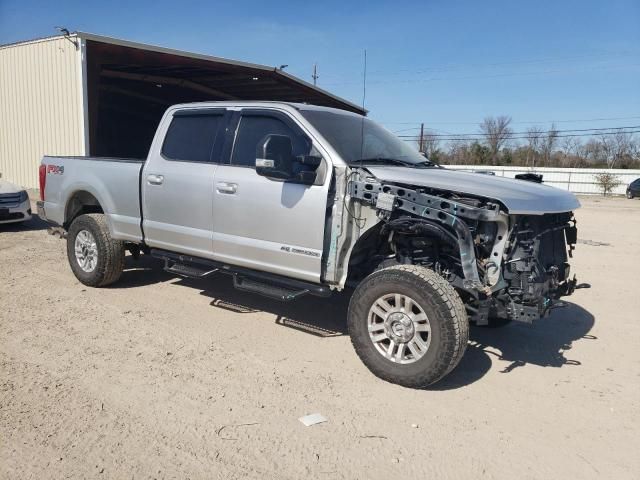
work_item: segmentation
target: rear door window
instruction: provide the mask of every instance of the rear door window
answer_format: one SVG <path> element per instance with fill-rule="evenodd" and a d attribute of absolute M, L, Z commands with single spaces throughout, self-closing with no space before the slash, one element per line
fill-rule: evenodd
<path fill-rule="evenodd" d="M 166 134 L 162 149 L 162 155 L 169 160 L 215 163 L 219 163 L 218 155 L 214 155 L 214 147 L 217 139 L 222 140 L 221 128 L 223 124 L 224 111 L 198 112 L 177 112 L 174 116 Z"/>

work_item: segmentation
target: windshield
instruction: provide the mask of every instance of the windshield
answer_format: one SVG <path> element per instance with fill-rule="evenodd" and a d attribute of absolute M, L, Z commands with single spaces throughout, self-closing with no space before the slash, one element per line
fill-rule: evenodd
<path fill-rule="evenodd" d="M 415 149 L 381 126 L 366 117 L 321 110 L 304 110 L 300 112 L 334 148 L 346 163 L 352 164 L 372 162 L 381 163 L 416 165 L 423 165 L 431 163 Z"/>

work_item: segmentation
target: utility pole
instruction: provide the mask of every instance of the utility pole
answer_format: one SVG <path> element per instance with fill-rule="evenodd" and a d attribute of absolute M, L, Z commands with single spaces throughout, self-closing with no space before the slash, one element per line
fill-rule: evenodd
<path fill-rule="evenodd" d="M 319 75 L 317 73 L 317 63 L 314 63 L 313 70 L 312 79 L 313 77 L 313 83 L 315 87 L 317 83 L 317 79 L 319 78 Z"/>
<path fill-rule="evenodd" d="M 422 153 L 424 153 L 424 123 L 421 123 L 420 131 L 419 144 L 419 151 Z"/>

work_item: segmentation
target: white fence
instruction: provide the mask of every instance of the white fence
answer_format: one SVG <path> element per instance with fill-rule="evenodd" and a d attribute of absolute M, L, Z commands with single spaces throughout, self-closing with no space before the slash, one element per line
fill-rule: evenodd
<path fill-rule="evenodd" d="M 535 168 L 476 165 L 445 165 L 446 168 L 463 170 L 482 171 L 488 170 L 494 172 L 496 176 L 513 177 L 517 174 L 524 173 L 532 173 L 543 174 L 543 183 L 560 188 L 565 189 L 578 194 L 601 194 L 602 192 L 595 179 L 595 175 L 605 172 L 615 175 L 621 183 L 612 193 L 621 195 L 625 193 L 627 185 L 632 181 L 640 177 L 640 170 L 612 169 L 563 168 Z"/>

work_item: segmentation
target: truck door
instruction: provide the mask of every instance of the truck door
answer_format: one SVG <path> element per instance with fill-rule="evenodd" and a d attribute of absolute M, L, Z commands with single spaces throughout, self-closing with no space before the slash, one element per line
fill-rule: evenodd
<path fill-rule="evenodd" d="M 259 144 L 269 134 L 285 135 L 291 137 L 295 154 L 308 154 L 313 142 L 290 116 L 274 110 L 246 109 L 237 113 L 230 125 L 229 141 L 226 148 L 229 162 L 219 166 L 215 173 L 213 204 L 213 245 L 214 257 L 223 262 L 315 282 L 320 280 L 325 221 L 331 170 L 325 162 L 325 177 L 320 185 L 302 185 L 268 178 L 258 175 L 255 170 L 256 152 Z"/>
<path fill-rule="evenodd" d="M 160 127 L 148 160 L 143 170 L 141 182 L 144 233 L 146 242 L 149 246 L 211 259 L 213 220 L 212 208 L 214 176 L 220 160 L 228 117 L 224 108 L 210 109 L 193 109 L 177 110 Z"/>

